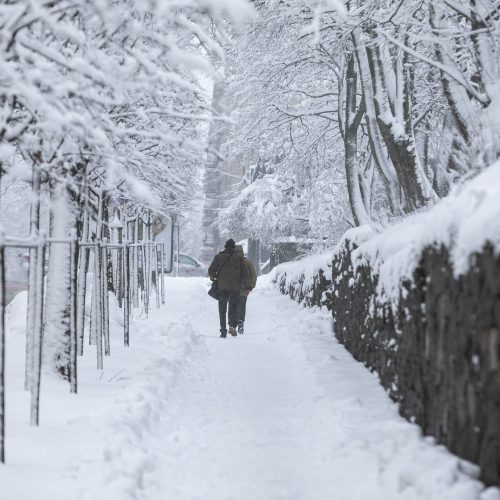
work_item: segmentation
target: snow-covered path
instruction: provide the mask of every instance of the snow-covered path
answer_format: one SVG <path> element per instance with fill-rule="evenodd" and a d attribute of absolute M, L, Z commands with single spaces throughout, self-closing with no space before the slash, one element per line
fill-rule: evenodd
<path fill-rule="evenodd" d="M 96 379 L 91 360 L 84 359 L 81 369 L 81 395 L 61 397 L 58 382 L 48 380 L 40 430 L 29 430 L 12 416 L 14 431 L 9 437 L 10 465 L 0 470 L 1 500 L 98 500 L 376 500 L 380 499 L 499 500 L 498 490 L 487 490 L 470 476 L 475 470 L 419 434 L 419 428 L 403 420 L 377 381 L 377 377 L 356 361 L 331 336 L 331 317 L 326 311 L 308 310 L 280 295 L 264 279 L 249 299 L 246 334 L 235 338 L 218 339 L 217 304 L 206 295 L 207 279 L 167 279 L 168 304 L 146 321 L 135 321 L 131 349 L 115 347 L 115 357 L 108 360 L 105 372 Z M 29 446 L 29 454 L 18 451 Z M 12 378 L 18 372 L 11 367 Z"/>
<path fill-rule="evenodd" d="M 165 471 L 158 489 L 168 498 L 279 499 L 332 498 L 336 482 L 334 476 L 325 469 L 333 451 L 330 437 L 332 430 L 324 425 L 320 399 L 325 394 L 318 390 L 317 382 L 303 350 L 292 344 L 280 341 L 290 326 L 282 314 L 269 314 L 269 295 L 261 291 L 249 305 L 248 333 L 237 338 L 219 339 L 207 333 L 203 347 L 192 361 L 191 367 L 172 393 L 170 405 L 162 424 L 162 433 L 165 437 L 157 450 L 160 468 Z"/>

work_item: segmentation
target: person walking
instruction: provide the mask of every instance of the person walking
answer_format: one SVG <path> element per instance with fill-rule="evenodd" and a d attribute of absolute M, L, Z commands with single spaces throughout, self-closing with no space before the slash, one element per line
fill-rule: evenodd
<path fill-rule="evenodd" d="M 241 291 L 248 281 L 248 273 L 242 253 L 236 252 L 236 246 L 233 238 L 226 241 L 224 250 L 218 253 L 214 258 L 208 269 L 209 278 L 213 281 L 217 280 L 219 313 L 220 325 L 220 337 L 225 338 L 228 332 L 226 325 L 226 313 L 228 317 L 229 332 L 232 336 L 236 336 L 239 317 L 240 295 Z"/>
<path fill-rule="evenodd" d="M 244 254 L 243 248 L 240 244 L 235 247 L 236 252 L 240 254 L 243 258 L 244 265 L 246 269 L 246 275 L 240 292 L 239 303 L 239 312 L 238 327 L 237 331 L 240 335 L 244 333 L 244 325 L 246 314 L 246 306 L 248 297 L 250 293 L 256 286 L 257 276 L 255 268 L 253 264 Z"/>

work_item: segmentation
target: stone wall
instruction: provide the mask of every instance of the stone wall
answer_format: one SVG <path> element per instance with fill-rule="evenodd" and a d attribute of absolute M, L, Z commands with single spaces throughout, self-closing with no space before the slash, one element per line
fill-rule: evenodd
<path fill-rule="evenodd" d="M 289 284 L 285 290 L 279 273 L 276 282 L 282 292 L 309 305 L 325 304 L 332 309 L 335 335 L 357 359 L 378 372 L 382 384 L 399 404 L 401 414 L 419 424 L 426 435 L 432 435 L 454 453 L 481 466 L 481 479 L 488 484 L 500 485 L 500 260 L 489 246 L 473 257 L 472 264 L 466 274 L 455 277 L 447 248 L 425 248 L 411 281 L 404 283 L 397 304 L 386 302 L 377 295 L 377 278 L 368 267 L 359 266 L 354 270 L 351 260 L 352 245 L 348 243 L 333 261 L 332 285 L 333 291 L 329 292 L 328 279 L 319 275 L 313 290 L 301 290 L 300 283 Z"/>

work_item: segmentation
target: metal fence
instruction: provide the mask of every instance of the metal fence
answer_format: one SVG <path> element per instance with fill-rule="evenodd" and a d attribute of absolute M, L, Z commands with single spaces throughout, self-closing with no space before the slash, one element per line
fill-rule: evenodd
<path fill-rule="evenodd" d="M 24 239 L 7 237 L 0 233 L 0 462 L 5 462 L 5 319 L 6 300 L 5 289 L 6 276 L 5 248 L 21 248 L 29 251 L 28 305 L 27 310 L 25 381 L 25 389 L 30 391 L 30 424 L 37 426 L 40 419 L 40 389 L 45 305 L 49 299 L 46 292 L 46 257 L 54 245 L 69 245 L 70 261 L 68 270 L 69 276 L 69 377 L 70 391 L 75 394 L 78 389 L 78 356 L 83 356 L 86 330 L 88 334 L 89 344 L 96 346 L 96 369 L 103 369 L 105 356 L 111 355 L 109 315 L 109 291 L 113 291 L 123 312 L 123 344 L 128 347 L 130 340 L 130 318 L 132 309 L 142 306 L 145 315 L 150 312 L 152 291 L 157 309 L 165 300 L 164 276 L 165 250 L 164 244 L 152 241 L 151 224 L 140 218 L 125 220 L 120 217 L 117 224 L 109 224 L 109 238 L 98 238 L 100 221 L 96 221 L 96 231 L 90 232 L 88 215 L 80 239 L 76 238 L 76 230 L 65 240 L 48 238 L 43 231 Z M 88 286 L 91 285 L 91 299 L 89 325 L 86 324 L 86 299 Z"/>

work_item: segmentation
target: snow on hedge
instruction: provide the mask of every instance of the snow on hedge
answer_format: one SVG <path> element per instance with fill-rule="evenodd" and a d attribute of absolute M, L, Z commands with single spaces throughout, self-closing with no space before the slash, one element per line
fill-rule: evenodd
<path fill-rule="evenodd" d="M 431 246 L 446 246 L 449 250 L 452 263 L 456 276 L 468 271 L 473 253 L 481 251 L 488 242 L 496 251 L 500 251 L 500 160 L 427 211 L 408 216 L 400 222 L 377 233 L 370 226 L 363 226 L 347 231 L 336 247 L 324 253 L 308 257 L 298 261 L 279 265 L 272 272 L 271 279 L 277 283 L 285 279 L 288 286 L 304 286 L 307 290 L 313 285 L 315 277 L 321 268 L 325 273 L 331 267 L 332 259 L 344 249 L 348 240 L 357 247 L 352 253 L 353 266 L 368 265 L 379 278 L 378 284 L 380 297 L 388 298 L 395 303 L 398 299 L 403 281 L 410 280 L 425 248 Z"/>
<path fill-rule="evenodd" d="M 268 277 L 276 287 L 283 288 L 296 300 L 301 301 L 301 293 L 306 297 L 312 298 L 314 285 L 321 271 L 325 273 L 329 280 L 333 251 L 327 251 L 327 252 L 315 255 L 312 255 L 298 261 L 294 261 L 281 264 L 273 269 Z"/>
<path fill-rule="evenodd" d="M 399 296 L 402 282 L 411 278 L 425 248 L 431 246 L 444 246 L 449 249 L 452 265 L 457 276 L 466 272 L 469 268 L 473 254 L 482 250 L 486 243 L 490 243 L 496 251 L 500 251 L 500 160 L 484 171 L 475 178 L 427 211 L 407 217 L 401 222 L 375 235 L 360 245 L 352 254 L 353 265 L 368 264 L 379 277 L 379 291 L 395 302 Z"/>
<path fill-rule="evenodd" d="M 305 296 L 311 294 L 315 281 L 322 270 L 328 279 L 331 279 L 331 272 L 332 262 L 335 255 L 342 251 L 347 241 L 360 245 L 375 234 L 372 228 L 368 226 L 362 226 L 346 231 L 341 240 L 335 247 L 319 254 L 311 255 L 300 260 L 284 263 L 279 265 L 272 270 L 270 274 L 270 280 L 278 285 L 284 285 L 288 291 L 292 286 L 298 293 L 301 288 Z"/>
<path fill-rule="evenodd" d="M 309 256 L 297 261 L 287 262 L 279 265 L 272 270 L 270 274 L 270 277 L 273 282 L 278 277 L 282 275 L 286 275 L 288 281 L 293 282 L 305 279 L 305 282 L 311 281 L 318 274 L 320 270 L 327 271 L 331 264 L 334 251 L 330 250 L 323 253 Z"/>

